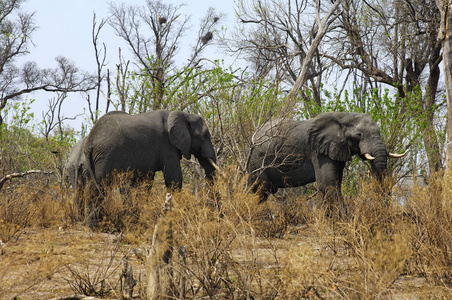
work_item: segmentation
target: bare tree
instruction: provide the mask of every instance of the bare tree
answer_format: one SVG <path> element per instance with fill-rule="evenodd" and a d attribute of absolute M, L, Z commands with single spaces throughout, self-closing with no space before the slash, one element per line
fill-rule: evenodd
<path fill-rule="evenodd" d="M 69 92 L 86 91 L 94 88 L 95 84 L 92 76 L 86 73 L 81 73 L 70 61 L 65 58 L 61 57 L 56 58 L 57 66 L 55 69 L 39 69 L 36 63 L 32 62 L 27 63 L 21 67 L 17 67 L 15 63 L 16 59 L 29 53 L 28 47 L 31 41 L 31 35 L 36 29 L 33 22 L 34 14 L 28 14 L 20 11 L 20 6 L 23 0 L 7 0 L 0 2 L 0 42 L 1 46 L 0 51 L 0 113 L 6 106 L 8 101 L 20 99 L 22 95 L 41 90 L 53 92 Z M 0 125 L 4 122 L 0 115 Z"/>
<path fill-rule="evenodd" d="M 438 39 L 443 41 L 443 53 L 444 69 L 445 85 L 448 111 L 447 114 L 448 118 L 447 131 L 446 154 L 446 166 L 450 171 L 452 160 L 452 2 L 445 0 L 437 0 L 436 2 L 441 14 L 441 21 Z"/>
<path fill-rule="evenodd" d="M 80 114 L 72 117 L 68 117 L 63 114 L 62 108 L 63 104 L 67 97 L 67 93 L 63 92 L 56 92 L 57 96 L 49 99 L 47 106 L 49 110 L 42 112 L 43 126 L 41 132 L 47 141 L 49 139 L 51 132 L 58 128 L 58 133 L 60 137 L 60 141 L 64 139 L 64 132 L 63 125 L 64 121 L 70 120 L 74 120 L 81 115 Z"/>
<path fill-rule="evenodd" d="M 99 113 L 99 109 L 101 90 L 101 83 L 103 82 L 104 78 L 103 70 L 106 65 L 106 55 L 107 47 L 104 42 L 100 47 L 99 42 L 99 36 L 102 29 L 108 21 L 104 18 L 97 25 L 96 15 L 94 12 L 93 16 L 92 35 L 92 42 L 94 49 L 95 56 L 97 69 L 96 75 L 97 75 L 96 81 L 97 81 L 95 102 L 94 103 L 94 112 L 91 106 L 91 101 L 89 95 L 87 98 L 90 113 L 90 117 L 93 123 L 97 121 Z"/>
<path fill-rule="evenodd" d="M 242 25 L 228 46 L 229 50 L 237 53 L 251 63 L 257 78 L 262 78 L 270 75 L 276 82 L 280 82 L 291 90 L 285 111 L 290 111 L 293 107 L 295 99 L 302 86 L 308 81 L 315 100 L 320 106 L 320 90 L 322 79 L 322 74 L 327 67 L 320 55 L 320 42 L 327 33 L 330 25 L 337 16 L 336 12 L 340 2 L 328 3 L 318 1 L 300 0 L 275 0 L 261 1 L 253 0 L 249 2 L 240 1 L 238 7 L 238 15 Z M 302 96 L 306 99 L 309 98 L 301 91 Z"/>
<path fill-rule="evenodd" d="M 320 9 L 319 7 L 320 1 L 315 2 L 315 18 L 317 27 L 316 29 L 316 33 L 314 37 L 303 61 L 301 67 L 299 74 L 289 94 L 283 115 L 287 115 L 289 111 L 293 109 L 295 105 L 295 99 L 298 93 L 301 88 L 306 82 L 308 78 L 307 74 L 308 68 L 311 64 L 316 52 L 318 53 L 318 49 L 321 39 L 326 35 L 329 28 L 329 25 L 333 22 L 335 18 L 331 18 L 334 13 L 339 5 L 340 1 L 336 1 L 323 18 L 324 19 L 320 19 Z"/>
<path fill-rule="evenodd" d="M 140 112 L 150 109 L 159 109 L 166 108 L 165 93 L 168 87 L 173 84 L 180 84 L 178 74 L 175 70 L 175 58 L 182 46 L 181 40 L 189 26 L 189 17 L 181 13 L 183 5 L 168 4 L 160 0 L 147 0 L 145 6 L 123 5 L 110 4 L 111 15 L 109 22 L 118 36 L 124 39 L 134 56 L 134 64 L 139 70 L 132 75 L 140 78 L 132 99 L 121 99 L 121 101 L 131 101 Z M 199 68 L 202 60 L 199 55 L 211 42 L 214 37 L 215 27 L 223 16 L 210 8 L 207 15 L 202 21 L 194 47 L 185 66 L 191 68 Z M 124 79 L 128 74 L 123 72 L 131 69 L 128 62 L 123 61 L 118 66 L 118 73 L 121 77 L 120 81 L 124 87 Z M 168 98 L 172 97 L 171 93 Z"/>
<path fill-rule="evenodd" d="M 435 115 L 441 106 L 439 99 L 439 86 L 440 72 L 439 65 L 442 60 L 441 53 L 441 41 L 437 39 L 440 16 L 434 0 L 400 0 L 388 2 L 375 1 L 345 0 L 342 4 L 343 9 L 339 19 L 341 24 L 337 32 L 336 38 L 331 40 L 329 51 L 322 54 L 327 57 L 342 69 L 353 70 L 368 79 L 378 83 L 388 85 L 397 89 L 398 98 L 396 105 L 400 110 L 399 114 L 404 115 L 408 109 L 404 101 L 408 99 L 414 104 L 410 109 L 419 120 L 422 125 L 423 139 L 428 158 L 429 167 L 431 171 L 438 171 L 442 166 L 442 149 L 435 127 Z"/>
<path fill-rule="evenodd" d="M 109 22 L 116 32 L 117 35 L 125 40 L 133 54 L 140 69 L 152 78 L 153 101 L 152 108 L 155 109 L 161 108 L 166 80 L 165 75 L 173 63 L 173 58 L 177 51 L 179 41 L 187 27 L 188 18 L 181 15 L 180 10 L 183 5 L 178 5 L 166 4 L 161 0 L 156 1 L 146 0 L 146 7 L 127 5 L 124 4 L 120 5 L 110 4 L 111 17 Z M 145 35 L 151 31 L 151 36 Z"/>

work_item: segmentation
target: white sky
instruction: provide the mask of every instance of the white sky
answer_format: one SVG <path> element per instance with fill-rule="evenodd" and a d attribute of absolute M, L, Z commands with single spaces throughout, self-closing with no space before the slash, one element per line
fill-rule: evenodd
<path fill-rule="evenodd" d="M 97 22 L 108 16 L 108 4 L 112 2 L 120 4 L 121 3 L 145 5 L 145 0 L 29 0 L 22 5 L 22 9 L 28 12 L 35 12 L 35 25 L 39 28 L 32 34 L 32 40 L 35 45 L 30 47 L 31 54 L 19 59 L 18 64 L 28 61 L 35 61 L 40 68 L 52 68 L 56 67 L 55 57 L 63 56 L 73 61 L 79 69 L 94 73 L 96 68 L 93 46 L 91 39 L 93 12 L 96 13 Z M 166 0 L 167 3 L 178 4 L 187 4 L 179 12 L 191 16 L 190 24 L 195 37 L 200 19 L 204 17 L 210 5 L 218 12 L 225 13 L 227 18 L 221 23 L 231 28 L 235 19 L 234 11 L 235 5 L 233 0 L 212 1 L 192 0 L 181 1 L 175 0 Z M 118 48 L 121 47 L 123 56 L 128 57 L 128 48 L 120 38 L 115 36 L 110 26 L 106 24 L 100 34 L 99 42 L 107 44 L 107 68 L 113 69 L 118 61 Z M 34 93 L 26 97 L 36 100 L 32 107 L 36 118 L 41 119 L 42 110 L 47 110 L 48 99 L 56 96 L 50 93 Z M 87 106 L 85 100 L 78 94 L 67 99 L 64 104 L 65 116 L 70 117 L 83 111 L 83 106 Z M 67 124 L 79 130 L 84 119 L 80 118 L 76 121 L 68 121 Z M 210 59 L 221 59 L 225 57 L 223 53 L 208 53 Z M 181 50 L 178 56 L 181 60 L 188 58 L 191 48 L 187 48 L 186 56 Z M 190 42 L 183 42 L 185 47 L 191 47 Z"/>

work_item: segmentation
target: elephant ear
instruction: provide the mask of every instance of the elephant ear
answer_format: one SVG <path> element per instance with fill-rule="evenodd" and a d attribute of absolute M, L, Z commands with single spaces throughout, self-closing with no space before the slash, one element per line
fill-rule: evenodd
<path fill-rule="evenodd" d="M 309 131 L 309 143 L 314 150 L 337 161 L 346 161 L 351 159 L 351 150 L 348 145 L 344 132 L 343 125 L 337 120 L 330 117 L 324 117 L 320 116 L 313 120 L 313 124 Z"/>
<path fill-rule="evenodd" d="M 184 112 L 178 111 L 174 111 L 169 113 L 167 122 L 168 126 L 169 139 L 172 145 L 179 149 L 184 157 L 189 160 L 191 158 L 191 154 L 190 150 L 192 139 L 192 135 L 190 129 L 190 125 L 188 121 Z"/>

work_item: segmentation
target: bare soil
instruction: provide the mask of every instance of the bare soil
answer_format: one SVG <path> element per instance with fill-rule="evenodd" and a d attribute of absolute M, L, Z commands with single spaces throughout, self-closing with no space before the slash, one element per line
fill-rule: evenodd
<path fill-rule="evenodd" d="M 52 228 L 27 229 L 8 243 L 1 245 L 0 266 L 0 299 L 91 299 L 97 298 L 108 299 L 121 299 L 119 279 L 125 257 L 132 266 L 135 279 L 139 281 L 134 290 L 134 298 L 143 297 L 145 277 L 144 265 L 133 253 L 133 247 L 123 242 L 120 235 L 101 233 L 97 233 L 83 227 L 75 228 L 56 227 Z M 279 257 L 286 257 L 289 251 L 301 251 L 321 265 L 330 268 L 341 268 L 346 272 L 351 272 L 350 267 L 353 263 L 347 253 L 347 249 L 339 241 L 319 239 L 314 226 L 303 225 L 292 229 L 282 238 L 275 239 L 259 238 L 248 242 L 253 244 L 255 251 L 249 252 L 234 246 L 232 255 L 237 263 L 244 264 L 250 259 L 259 260 L 262 268 L 275 268 Z M 398 277 L 387 292 L 381 294 L 381 299 L 452 299 L 451 290 L 433 285 L 423 277 L 411 274 Z M 91 284 L 94 289 L 103 293 L 86 298 L 82 295 L 82 288 L 87 289 Z M 307 298 L 318 299 L 315 294 L 306 294 Z"/>

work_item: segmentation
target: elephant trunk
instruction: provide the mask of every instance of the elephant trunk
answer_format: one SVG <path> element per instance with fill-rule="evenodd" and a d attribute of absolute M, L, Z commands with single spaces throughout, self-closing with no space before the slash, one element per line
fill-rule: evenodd
<path fill-rule="evenodd" d="M 212 181 L 214 176 L 215 176 L 217 169 L 215 168 L 219 166 L 216 165 L 216 159 L 215 157 L 211 158 L 197 157 L 198 160 L 202 168 L 203 168 L 205 172 L 206 180 L 211 181 Z M 213 163 L 213 164 L 211 163 L 212 161 Z"/>
<path fill-rule="evenodd" d="M 383 148 L 376 151 L 373 151 L 372 155 L 374 159 L 370 161 L 372 172 L 379 180 L 383 180 L 382 179 L 386 172 L 387 166 L 388 151 L 384 148 Z"/>

